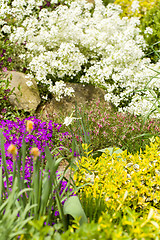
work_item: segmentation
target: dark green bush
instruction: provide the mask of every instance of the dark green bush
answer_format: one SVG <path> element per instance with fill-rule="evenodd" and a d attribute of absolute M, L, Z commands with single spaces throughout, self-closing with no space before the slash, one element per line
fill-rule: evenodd
<path fill-rule="evenodd" d="M 106 6 L 110 3 L 114 3 L 114 0 L 103 0 L 103 4 Z"/>

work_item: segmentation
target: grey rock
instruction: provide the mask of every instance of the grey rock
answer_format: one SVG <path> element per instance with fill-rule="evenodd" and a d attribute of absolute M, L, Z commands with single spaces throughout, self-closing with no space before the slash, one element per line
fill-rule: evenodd
<path fill-rule="evenodd" d="M 10 78 L 11 76 L 10 87 L 9 85 L 10 89 L 11 89 L 15 88 L 12 95 L 10 96 L 9 100 L 11 104 L 12 105 L 18 107 L 16 108 L 21 110 L 23 109 L 27 111 L 35 111 L 40 103 L 41 101 L 39 93 L 37 86 L 36 81 L 33 79 L 26 78 L 26 75 L 23 73 L 18 72 L 14 71 L 9 71 L 7 72 L 6 73 L 6 78 Z M 30 86 L 27 85 L 27 83 L 29 80 Z"/>

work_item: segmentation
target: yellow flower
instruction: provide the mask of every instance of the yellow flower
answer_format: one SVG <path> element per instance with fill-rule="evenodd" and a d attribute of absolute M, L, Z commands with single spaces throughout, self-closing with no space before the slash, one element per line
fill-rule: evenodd
<path fill-rule="evenodd" d="M 12 154 L 14 161 L 16 157 L 18 151 L 15 145 L 11 144 L 10 144 L 7 150 L 8 153 L 11 154 Z"/>
<path fill-rule="evenodd" d="M 40 157 L 40 152 L 38 148 L 37 147 L 33 147 L 30 152 L 30 153 L 33 157 L 34 160 L 36 160 L 39 155 Z"/>
<path fill-rule="evenodd" d="M 26 129 L 30 134 L 33 129 L 33 126 L 34 124 L 31 120 L 27 120 L 26 127 Z"/>

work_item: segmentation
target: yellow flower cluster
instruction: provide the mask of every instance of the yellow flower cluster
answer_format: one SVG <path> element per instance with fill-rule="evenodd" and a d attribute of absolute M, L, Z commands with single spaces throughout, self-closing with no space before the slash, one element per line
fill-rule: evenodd
<path fill-rule="evenodd" d="M 133 11 L 132 7 L 134 3 L 133 4 L 134 0 L 115 0 L 115 2 L 113 3 L 120 5 L 123 11 L 124 12 L 120 15 L 123 17 L 127 16 L 128 17 L 143 17 L 143 15 L 145 15 L 147 11 L 151 9 L 154 5 L 155 4 L 156 4 L 158 0 L 140 0 L 138 1 L 140 8 L 139 6 L 139 10 Z"/>
<path fill-rule="evenodd" d="M 141 208 L 149 208 L 150 205 L 155 206 L 160 202 L 160 196 L 159 192 L 160 188 L 160 139 L 156 136 L 155 143 L 151 142 L 150 146 L 146 146 L 144 153 L 140 152 L 133 155 L 126 152 L 128 151 L 124 151 L 120 153 L 114 153 L 111 155 L 108 150 L 99 157 L 95 159 L 90 155 L 86 157 L 82 157 L 81 162 L 80 160 L 79 170 L 75 173 L 74 178 L 78 186 L 88 183 L 89 184 L 82 188 L 83 193 L 87 196 L 92 196 L 95 198 L 104 198 L 108 207 L 113 210 L 117 209 L 117 208 L 121 202 L 128 206 L 132 206 L 134 209 Z"/>

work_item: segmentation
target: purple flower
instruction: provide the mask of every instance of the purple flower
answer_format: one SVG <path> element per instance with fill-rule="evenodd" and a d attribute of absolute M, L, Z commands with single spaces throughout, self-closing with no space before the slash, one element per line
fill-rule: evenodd
<path fill-rule="evenodd" d="M 59 216 L 59 212 L 57 211 L 55 211 L 55 216 Z"/>
<path fill-rule="evenodd" d="M 27 68 L 25 66 L 23 69 L 24 74 L 27 70 Z"/>
<path fill-rule="evenodd" d="M 3 130 L 3 134 L 6 140 L 5 143 L 5 147 L 7 162 L 13 161 L 7 152 L 7 149 L 10 144 L 15 144 L 19 152 L 20 147 L 21 149 L 24 134 L 26 130 L 26 122 L 27 120 L 31 120 L 34 124 L 33 131 L 30 133 L 32 134 L 26 133 L 25 140 L 27 144 L 28 149 L 28 153 L 34 145 L 35 146 L 36 146 L 42 154 L 42 159 L 46 159 L 45 158 L 44 148 L 47 144 L 51 150 L 55 144 L 54 139 L 53 131 L 57 130 L 57 133 L 62 125 L 60 125 L 51 121 L 50 120 L 48 124 L 45 122 L 43 122 L 35 117 L 28 117 L 28 118 L 21 120 L 17 118 L 16 117 L 15 121 L 5 120 L 0 119 L 0 126 Z M 25 174 L 25 179 L 28 180 L 30 176 L 30 171 L 34 170 L 33 169 L 31 156 L 29 154 L 26 159 Z M 13 171 L 12 166 L 12 164 L 9 168 L 9 171 Z M 2 112 L 6 112 L 6 109 L 3 109 Z M 0 163 L 1 161 L 1 156 L 0 158 Z"/>
<path fill-rule="evenodd" d="M 8 93 L 12 90 L 8 89 L 3 90 L 6 92 L 4 93 Z"/>
<path fill-rule="evenodd" d="M 1 111 L 2 113 L 6 113 L 7 111 L 4 107 Z"/>
<path fill-rule="evenodd" d="M 0 67 L 2 67 L 3 63 L 3 61 L 0 62 Z"/>
<path fill-rule="evenodd" d="M 25 138 L 27 150 L 25 164 L 25 179 L 28 186 L 29 188 L 30 186 L 30 182 L 31 176 L 33 172 L 33 160 L 29 154 L 30 149 L 33 147 L 37 146 L 37 147 L 42 154 L 42 160 L 46 161 L 45 155 L 44 148 L 47 144 L 50 150 L 52 150 L 52 147 L 55 145 L 54 140 L 54 134 L 55 130 L 59 131 L 61 125 L 54 123 L 51 121 L 48 123 L 42 121 L 33 116 L 22 120 L 15 118 L 15 121 L 7 120 L 0 119 L 0 126 L 3 130 L 3 134 L 5 138 L 5 145 L 6 159 L 8 174 L 12 174 L 13 170 L 13 162 L 12 158 L 8 152 L 7 151 L 9 145 L 12 144 L 16 145 L 19 153 L 21 146 L 22 148 L 22 143 L 24 135 L 25 134 Z M 72 189 L 68 189 L 67 185 L 67 181 L 61 181 L 60 183 L 60 187 L 59 194 L 61 195 L 65 190 L 65 192 L 69 191 L 71 196 L 72 194 L 73 196 Z M 26 122 L 27 120 L 31 120 L 34 124 L 33 131 L 29 134 L 26 130 Z M 53 206 L 53 218 L 58 216 L 59 214 L 58 209 L 54 207 L 54 203 Z M 9 183 L 11 186 L 13 180 L 11 175 L 9 178 Z M 53 203 L 55 200 L 55 192 L 53 192 Z M 59 178 L 60 177 L 57 171 L 57 178 Z M 0 154 L 0 165 L 1 163 L 1 152 Z M 22 165 L 20 168 L 20 172 L 22 172 Z M 4 181 L 5 188 L 6 187 L 6 181 Z M 61 203 L 64 204 L 65 200 Z M 2 168 L 4 174 L 4 170 L 2 166 Z M 42 173 L 39 174 L 43 174 L 43 171 Z"/>
<path fill-rule="evenodd" d="M 7 100 L 8 98 L 9 97 L 5 96 L 4 95 L 3 100 Z"/>
<path fill-rule="evenodd" d="M 52 4 L 48 1 L 46 3 L 47 8 L 48 7 Z"/>
<path fill-rule="evenodd" d="M 11 63 L 12 62 L 12 58 L 10 57 L 8 57 L 7 61 Z"/>

